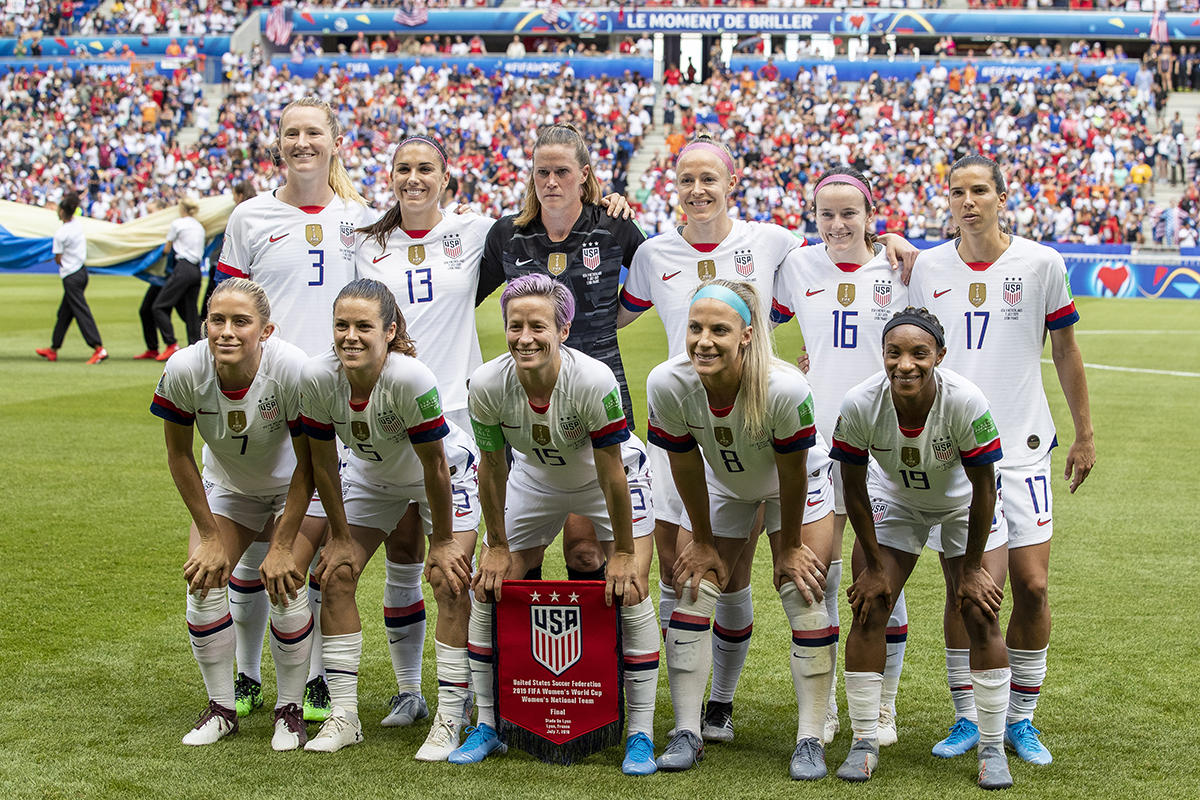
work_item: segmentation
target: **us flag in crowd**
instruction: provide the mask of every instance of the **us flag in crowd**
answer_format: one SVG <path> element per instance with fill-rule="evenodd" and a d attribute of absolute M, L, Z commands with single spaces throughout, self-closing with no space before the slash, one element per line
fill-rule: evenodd
<path fill-rule="evenodd" d="M 394 21 L 402 25 L 411 27 L 423 24 L 427 22 L 429 13 L 424 0 L 414 0 L 414 2 L 402 4 L 397 10 L 394 15 Z"/>
<path fill-rule="evenodd" d="M 542 15 L 542 20 L 550 25 L 555 25 L 558 23 L 563 7 L 560 3 L 555 2 L 545 9 Z"/>
<path fill-rule="evenodd" d="M 294 26 L 288 17 L 285 9 L 282 3 L 274 6 L 268 16 L 265 28 L 265 35 L 271 42 L 279 46 L 288 45 Z"/>

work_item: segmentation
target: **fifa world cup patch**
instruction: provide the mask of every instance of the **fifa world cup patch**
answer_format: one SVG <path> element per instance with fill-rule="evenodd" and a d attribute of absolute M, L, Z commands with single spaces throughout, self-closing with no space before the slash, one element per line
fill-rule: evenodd
<path fill-rule="evenodd" d="M 247 426 L 247 418 L 244 410 L 230 410 L 227 416 L 227 423 L 229 428 L 236 433 L 240 434 Z"/>
<path fill-rule="evenodd" d="M 417 398 L 418 408 L 424 420 L 429 420 L 434 419 L 442 414 L 438 390 L 436 386 Z"/>
<path fill-rule="evenodd" d="M 811 426 L 815 424 L 815 415 L 813 405 L 813 399 L 811 393 L 797 408 L 799 419 L 802 426 L 807 427 Z"/>
<path fill-rule="evenodd" d="M 977 444 L 982 445 L 990 442 L 997 437 L 998 432 L 990 411 L 984 413 L 982 416 L 972 422 L 972 427 Z"/>
<path fill-rule="evenodd" d="M 609 421 L 615 421 L 624 416 L 618 389 L 615 388 L 603 398 L 603 405 L 606 416 Z"/>

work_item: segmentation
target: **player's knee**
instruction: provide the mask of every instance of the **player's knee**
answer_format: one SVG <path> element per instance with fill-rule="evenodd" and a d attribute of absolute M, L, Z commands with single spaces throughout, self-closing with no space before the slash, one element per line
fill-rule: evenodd
<path fill-rule="evenodd" d="M 1014 607 L 1024 613 L 1039 612 L 1048 606 L 1048 580 L 1045 574 L 1019 577 L 1015 574 L 1010 574 L 1010 578 Z"/>
<path fill-rule="evenodd" d="M 352 601 L 357 587 L 357 580 L 350 565 L 342 564 L 325 572 L 321 586 L 324 602 L 333 603 L 348 599 Z"/>
<path fill-rule="evenodd" d="M 602 551 L 596 542 L 584 539 L 566 545 L 564 556 L 568 569 L 582 573 L 593 573 L 603 566 L 605 559 Z"/>

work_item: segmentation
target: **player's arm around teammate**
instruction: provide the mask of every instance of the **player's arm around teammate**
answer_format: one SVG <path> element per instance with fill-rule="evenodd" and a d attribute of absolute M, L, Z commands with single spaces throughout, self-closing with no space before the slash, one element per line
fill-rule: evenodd
<path fill-rule="evenodd" d="M 809 524 L 804 524 L 808 495 L 807 453 L 817 442 L 812 395 L 800 371 L 772 357 L 767 318 L 751 284 L 715 279 L 694 293 L 688 319 L 686 353 L 656 367 L 649 377 L 650 436 L 669 452 L 674 480 L 684 506 L 683 527 L 693 534 L 677 558 L 673 575 L 678 601 L 669 623 L 666 648 L 676 733 L 657 763 L 662 770 L 687 770 L 702 758 L 700 706 L 711 660 L 710 623 L 728 566 L 740 556 L 761 506 L 772 545 L 775 583 L 792 629 L 791 666 L 798 705 L 798 730 L 789 772 L 794 779 L 815 780 L 826 774 L 821 738 L 833 669 L 833 634 L 822 597 L 832 531 L 832 497 L 827 489 L 813 506 Z"/>
<path fill-rule="evenodd" d="M 451 763 L 475 763 L 506 749 L 496 735 L 492 631 L 493 603 L 501 598 L 504 580 L 523 578 L 558 534 L 569 512 L 579 515 L 595 527 L 606 558 L 606 601 L 620 604 L 628 727 L 623 773 L 641 775 L 655 772 L 652 736 L 659 647 L 655 615 L 647 586 L 652 550 L 653 515 L 645 450 L 629 431 L 615 375 L 604 363 L 562 345 L 569 335 L 576 302 L 567 287 L 542 274 L 529 274 L 511 281 L 500 298 L 509 353 L 485 364 L 472 375 L 469 400 L 472 423 L 481 452 L 480 495 L 487 526 L 487 543 L 472 583 L 475 590 L 470 626 L 470 647 L 479 723 L 462 746 L 450 756 Z M 510 471 L 504 457 L 505 444 L 511 445 L 514 465 Z"/>
<path fill-rule="evenodd" d="M 300 379 L 305 357 L 298 348 L 271 337 L 270 307 L 263 289 L 249 280 L 237 279 L 224 282 L 212 295 L 206 322 L 206 340 L 177 352 L 168 362 L 150 410 L 164 420 L 168 467 L 193 520 L 184 575 L 188 582 L 187 619 L 193 650 L 209 692 L 209 706 L 182 742 L 191 745 L 210 744 L 238 729 L 234 704 L 234 634 L 227 589 L 233 566 L 256 537 L 270 533 L 286 499 L 302 509 L 307 501 L 306 472 L 295 469 L 297 459 L 306 457 L 299 431 Z M 270 646 L 276 666 L 278 697 L 272 746 L 277 751 L 302 747 L 307 738 L 300 708 L 311 647 L 312 616 L 304 599 L 304 584 L 299 580 L 292 588 L 292 604 L 284 594 L 272 597 Z M 193 457 L 193 434 L 197 429 L 205 442 L 203 476 Z"/>

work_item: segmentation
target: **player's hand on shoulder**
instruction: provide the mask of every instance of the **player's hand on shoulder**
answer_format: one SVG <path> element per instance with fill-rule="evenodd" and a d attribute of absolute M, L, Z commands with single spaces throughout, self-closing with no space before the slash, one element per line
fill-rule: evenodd
<path fill-rule="evenodd" d="M 612 193 L 601 198 L 599 204 L 606 209 L 606 213 L 613 218 L 622 218 L 628 220 L 633 218 L 634 214 L 633 209 L 624 195 L 617 193 Z"/>

